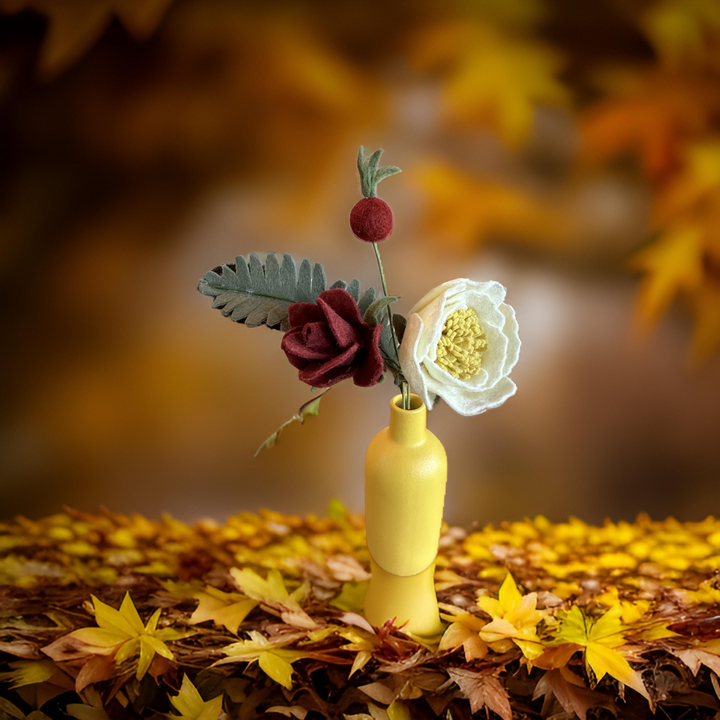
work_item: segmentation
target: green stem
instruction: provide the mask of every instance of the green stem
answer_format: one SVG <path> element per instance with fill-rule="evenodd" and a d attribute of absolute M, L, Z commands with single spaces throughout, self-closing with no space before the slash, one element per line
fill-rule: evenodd
<path fill-rule="evenodd" d="M 398 368 L 400 367 L 399 350 L 399 345 L 394 324 L 393 312 L 388 304 L 387 311 L 389 324 L 397 361 Z M 374 249 L 379 271 L 383 292 L 386 297 L 389 295 L 382 261 L 378 245 L 377 243 L 372 243 Z M 403 379 L 401 386 L 401 393 L 404 410 L 410 410 L 410 395 L 408 383 Z"/>

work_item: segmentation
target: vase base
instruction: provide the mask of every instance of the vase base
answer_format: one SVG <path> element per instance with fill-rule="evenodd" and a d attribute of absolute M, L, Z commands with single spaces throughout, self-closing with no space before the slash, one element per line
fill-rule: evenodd
<path fill-rule="evenodd" d="M 371 569 L 372 575 L 366 597 L 364 612 L 365 617 L 373 626 L 380 627 L 389 619 L 395 618 L 395 625 L 404 625 L 403 630 L 417 636 L 426 637 L 435 636 L 442 632 L 443 626 L 440 619 L 434 583 L 434 562 L 422 572 L 412 576 L 399 576 L 387 572 L 371 559 Z"/>

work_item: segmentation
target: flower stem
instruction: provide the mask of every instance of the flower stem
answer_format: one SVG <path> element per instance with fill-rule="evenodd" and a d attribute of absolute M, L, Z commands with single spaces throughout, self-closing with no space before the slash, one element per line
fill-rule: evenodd
<path fill-rule="evenodd" d="M 372 245 L 374 249 L 379 271 L 383 292 L 386 297 L 389 295 L 382 261 L 378 245 L 375 241 Z M 399 352 L 399 345 L 394 324 L 393 312 L 388 304 L 387 311 L 389 324 L 397 361 L 398 367 L 400 367 Z M 410 390 L 407 383 L 404 379 L 400 386 L 403 406 L 403 409 L 410 410 Z"/>

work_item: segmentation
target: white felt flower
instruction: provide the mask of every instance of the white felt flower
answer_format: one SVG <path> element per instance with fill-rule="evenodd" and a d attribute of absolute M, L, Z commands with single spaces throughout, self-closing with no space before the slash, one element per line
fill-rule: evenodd
<path fill-rule="evenodd" d="M 518 359 L 521 345 L 518 333 L 518 325 L 513 308 L 504 302 L 506 289 L 496 281 L 478 282 L 467 279 L 457 279 L 445 283 L 431 291 L 412 308 L 400 348 L 400 362 L 403 373 L 414 390 L 430 410 L 437 396 L 444 400 L 459 414 L 471 416 L 499 406 L 516 391 L 516 386 L 508 376 Z"/>

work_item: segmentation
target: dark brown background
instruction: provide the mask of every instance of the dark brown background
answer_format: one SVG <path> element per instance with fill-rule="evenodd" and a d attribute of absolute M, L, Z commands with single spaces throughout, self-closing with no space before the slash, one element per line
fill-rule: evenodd
<path fill-rule="evenodd" d="M 640 511 L 694 520 L 718 511 L 720 463 L 720 362 L 717 356 L 693 367 L 688 359 L 692 322 L 682 303 L 674 306 L 649 338 L 640 338 L 632 323 L 638 278 L 627 270 L 627 257 L 649 237 L 649 182 L 628 165 L 577 171 L 576 107 L 537 106 L 530 136 L 520 147 L 509 147 L 490 130 L 452 128 L 442 122 L 439 81 L 415 71 L 406 54 L 414 33 L 444 11 L 432 3 L 291 3 L 276 5 L 182 0 L 172 5 L 156 31 L 139 41 L 115 18 L 73 62 L 37 69 L 46 26 L 42 11 L 0 16 L 0 299 L 3 308 L 0 368 L 0 515 L 40 516 L 70 507 L 198 518 L 266 507 L 292 513 L 323 512 L 332 496 L 361 511 L 363 454 L 369 440 L 387 422 L 390 384 L 364 391 L 345 382 L 327 395 L 320 416 L 287 431 L 278 447 L 254 460 L 253 450 L 310 395 L 279 349 L 280 333 L 233 325 L 194 289 L 203 271 L 252 251 L 286 252 L 324 262 L 329 279 L 359 277 L 364 284 L 378 284 L 372 249 L 351 237 L 346 218 L 359 193 L 354 163 L 358 145 L 386 148 L 384 160 L 405 170 L 380 188 L 396 215 L 396 232 L 382 248 L 390 286 L 405 311 L 430 288 L 453 277 L 495 279 L 506 285 L 519 319 L 523 348 L 514 376 L 519 392 L 500 409 L 475 418 L 461 418 L 442 405 L 430 415 L 429 425 L 445 444 L 451 462 L 445 518 L 463 524 L 533 516 L 631 519 Z M 492 181 L 506 180 L 564 219 L 560 230 L 540 222 L 519 228 L 491 224 L 482 241 L 464 250 L 452 225 L 427 220 L 428 189 L 418 181 L 427 164 L 437 159 Z M 547 4 L 553 19 L 530 32 L 563 48 L 567 78 L 603 55 L 648 59 L 652 53 L 611 4 L 599 4 L 591 24 L 571 3 Z M 473 22 L 478 10 L 460 3 L 451 10 L 461 22 Z M 518 3 L 518 15 L 532 16 L 533 3 Z"/>

